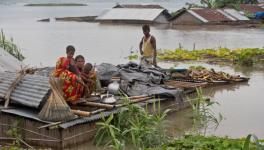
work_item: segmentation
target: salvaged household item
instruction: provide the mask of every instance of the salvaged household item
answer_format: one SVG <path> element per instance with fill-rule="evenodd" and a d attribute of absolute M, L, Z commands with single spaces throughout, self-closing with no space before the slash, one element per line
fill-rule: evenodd
<path fill-rule="evenodd" d="M 116 99 L 114 96 L 115 95 L 109 94 L 105 94 L 107 95 L 103 95 L 101 98 L 101 102 L 107 104 L 112 104 L 116 103 L 117 100 Z"/>
<path fill-rule="evenodd" d="M 71 120 L 75 118 L 75 116 L 66 102 L 63 96 L 62 89 L 58 80 L 51 76 L 49 82 L 51 86 L 52 91 L 51 94 L 46 103 L 43 107 L 39 114 L 39 118 L 46 121 L 56 121 L 54 122 L 62 121 L 66 121 Z"/>
<path fill-rule="evenodd" d="M 120 86 L 118 82 L 116 81 L 113 82 L 109 84 L 107 89 L 109 94 L 118 94 L 118 93 Z"/>

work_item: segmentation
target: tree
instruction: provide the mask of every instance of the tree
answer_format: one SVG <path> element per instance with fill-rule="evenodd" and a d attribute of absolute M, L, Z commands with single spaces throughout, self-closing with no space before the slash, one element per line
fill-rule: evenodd
<path fill-rule="evenodd" d="M 201 4 L 207 5 L 205 6 L 208 8 L 220 8 L 226 6 L 241 4 L 258 4 L 258 0 L 201 0 Z"/>

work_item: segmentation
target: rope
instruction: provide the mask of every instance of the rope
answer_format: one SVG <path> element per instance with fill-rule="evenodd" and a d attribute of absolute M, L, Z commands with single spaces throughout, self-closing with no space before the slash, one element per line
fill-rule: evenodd
<path fill-rule="evenodd" d="M 4 107 L 7 108 L 9 104 L 11 94 L 19 83 L 20 83 L 26 74 L 24 70 L 20 72 L 16 78 L 12 83 L 8 89 L 4 97 L 5 101 Z"/>

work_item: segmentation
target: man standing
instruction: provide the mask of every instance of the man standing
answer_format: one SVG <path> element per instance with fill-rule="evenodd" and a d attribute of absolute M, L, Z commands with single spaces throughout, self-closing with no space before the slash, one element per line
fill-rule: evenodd
<path fill-rule="evenodd" d="M 143 25 L 142 28 L 144 35 L 144 36 L 141 41 L 139 46 L 140 52 L 141 56 L 142 55 L 140 64 L 143 65 L 149 66 L 150 65 L 155 65 L 153 66 L 157 67 L 156 56 L 157 56 L 156 47 L 156 40 L 154 36 L 150 35 L 150 29 L 149 25 Z"/>

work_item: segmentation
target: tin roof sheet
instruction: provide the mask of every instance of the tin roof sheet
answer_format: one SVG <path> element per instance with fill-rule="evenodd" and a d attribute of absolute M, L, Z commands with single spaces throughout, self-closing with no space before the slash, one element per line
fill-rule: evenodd
<path fill-rule="evenodd" d="M 241 4 L 240 7 L 242 10 L 252 13 L 260 12 L 264 12 L 264 9 L 261 7 L 257 5 L 247 4 Z"/>
<path fill-rule="evenodd" d="M 12 92 L 11 94 L 10 101 L 11 103 L 15 103 L 35 108 L 39 108 L 43 102 L 44 103 L 47 99 L 50 91 L 50 86 L 48 81 L 49 79 L 50 78 L 46 77 L 35 75 L 26 75 L 22 80 Z M 16 73 L 0 72 L 0 98 L 3 99 L 5 95 L 9 88 L 16 78 Z"/>
<path fill-rule="evenodd" d="M 40 122 L 47 123 L 53 123 L 51 122 L 45 121 L 38 118 L 38 112 L 35 110 L 24 108 L 10 108 L 6 109 L 0 109 L 0 111 L 6 113 L 20 116 L 30 119 L 32 119 Z"/>
<path fill-rule="evenodd" d="M 124 8 L 114 8 L 116 9 L 112 9 L 96 18 L 98 20 L 136 20 L 149 21 L 153 21 L 165 10 L 163 9 L 146 9 Z"/>
<path fill-rule="evenodd" d="M 161 6 L 156 4 L 145 4 L 147 5 L 139 4 L 119 4 L 114 7 L 112 8 L 138 8 L 153 9 L 165 9 Z"/>
<path fill-rule="evenodd" d="M 249 18 L 248 18 L 237 11 L 237 10 L 229 8 L 224 9 L 222 10 L 232 16 L 238 20 L 249 20 Z"/>
<path fill-rule="evenodd" d="M 209 22 L 220 21 L 231 21 L 231 19 L 215 9 L 190 9 L 195 13 Z"/>

